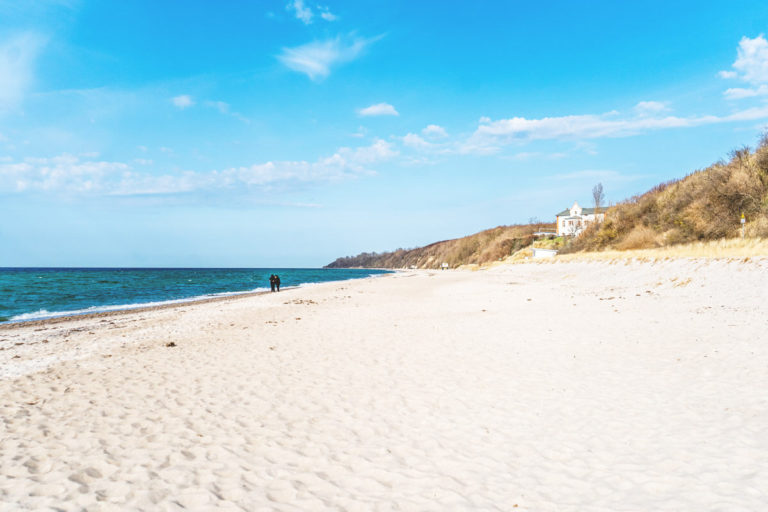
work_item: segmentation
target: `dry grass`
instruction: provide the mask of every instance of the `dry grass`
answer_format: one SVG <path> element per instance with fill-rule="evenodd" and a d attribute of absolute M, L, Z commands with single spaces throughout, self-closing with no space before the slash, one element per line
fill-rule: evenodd
<path fill-rule="evenodd" d="M 566 254 L 561 255 L 549 260 L 535 260 L 539 262 L 552 262 L 601 260 L 599 261 L 628 260 L 653 261 L 668 259 L 695 258 L 708 259 L 730 259 L 761 258 L 768 257 L 768 239 L 752 238 L 741 239 L 736 238 L 676 245 L 649 249 L 627 250 L 612 250 Z"/>
<path fill-rule="evenodd" d="M 458 239 L 437 242 L 421 248 L 407 250 L 401 249 L 386 253 L 365 253 L 352 257 L 340 258 L 327 266 L 331 268 L 364 267 L 395 268 L 408 268 L 412 266 L 424 269 L 428 268 L 437 269 L 445 262 L 452 268 L 471 268 L 467 265 L 485 265 L 502 260 L 522 248 L 530 246 L 534 241 L 533 233 L 545 229 L 553 229 L 555 224 L 547 223 L 522 225 L 500 226 Z"/>
<path fill-rule="evenodd" d="M 628 250 L 647 249 L 657 247 L 658 245 L 656 241 L 657 235 L 652 229 L 642 225 L 638 225 L 617 245 L 617 249 L 622 250 Z"/>
<path fill-rule="evenodd" d="M 647 249 L 657 246 L 664 246 L 739 237 L 741 215 L 745 215 L 747 237 L 768 237 L 768 136 L 764 136 L 755 152 L 745 147 L 733 152 L 728 162 L 719 162 L 703 170 L 697 171 L 682 179 L 660 184 L 644 194 L 632 198 L 608 209 L 604 222 L 591 226 L 564 247 L 562 253 L 618 249 Z"/>

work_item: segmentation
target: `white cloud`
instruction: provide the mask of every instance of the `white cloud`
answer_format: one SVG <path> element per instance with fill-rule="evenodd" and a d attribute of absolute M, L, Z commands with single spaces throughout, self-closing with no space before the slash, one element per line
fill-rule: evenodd
<path fill-rule="evenodd" d="M 764 119 L 768 119 L 768 105 L 742 110 L 726 116 L 707 115 L 690 117 L 637 115 L 628 117 L 622 117 L 614 111 L 603 114 L 576 115 L 530 119 L 519 117 L 495 121 L 485 120 L 467 140 L 459 145 L 459 152 L 467 153 L 491 154 L 499 151 L 502 146 L 516 142 L 553 139 L 570 140 L 624 137 L 661 129 L 692 127 L 718 123 Z"/>
<path fill-rule="evenodd" d="M 194 105 L 195 103 L 192 97 L 188 95 L 180 95 L 178 96 L 174 97 L 170 100 L 175 106 L 181 109 L 184 109 Z"/>
<path fill-rule="evenodd" d="M 382 140 L 377 140 L 369 146 L 354 148 L 342 147 L 332 155 L 312 162 L 304 161 L 271 161 L 248 166 L 203 172 L 184 171 L 179 173 L 159 175 L 148 171 L 137 171 L 130 165 L 120 162 L 97 161 L 67 154 L 51 158 L 28 158 L 20 162 L 0 162 L 0 191 L 21 193 L 30 192 L 62 194 L 130 195 L 173 194 L 198 191 L 243 189 L 249 187 L 264 187 L 280 183 L 333 181 L 373 173 L 369 166 L 389 159 L 399 154 L 391 144 Z M 138 165 L 151 165 L 152 161 L 136 159 Z"/>
<path fill-rule="evenodd" d="M 328 77 L 333 67 L 353 60 L 360 56 L 367 46 L 376 40 L 356 38 L 350 41 L 344 41 L 339 37 L 332 39 L 321 41 L 316 41 L 293 48 L 284 48 L 278 58 L 287 68 L 306 74 L 312 81 L 318 81 Z"/>
<path fill-rule="evenodd" d="M 424 150 L 433 148 L 435 145 L 425 140 L 420 136 L 412 133 L 408 133 L 408 134 L 402 137 L 403 144 L 406 146 L 411 148 Z"/>
<path fill-rule="evenodd" d="M 731 88 L 725 91 L 724 95 L 729 99 L 739 99 L 768 94 L 768 48 L 768 42 L 762 34 L 752 39 L 745 36 L 740 40 L 736 60 L 732 66 L 733 70 L 719 72 L 719 76 L 726 79 L 738 79 L 753 86 L 749 88 Z"/>
<path fill-rule="evenodd" d="M 0 109 L 12 107 L 18 104 L 23 98 L 34 80 L 34 63 L 45 42 L 44 38 L 31 32 L 27 32 L 10 38 L 0 43 Z"/>
<path fill-rule="evenodd" d="M 752 84 L 768 83 L 768 42 L 762 34 L 753 39 L 747 37 L 743 37 L 740 42 L 736 61 L 732 65 L 735 71 L 727 72 L 721 72 L 721 76 L 725 73 L 725 78 L 731 78 L 735 77 Z"/>
<path fill-rule="evenodd" d="M 286 9 L 294 12 L 295 17 L 307 25 L 312 23 L 312 21 L 314 14 L 310 8 L 304 5 L 303 0 L 293 0 L 288 3 Z"/>
<path fill-rule="evenodd" d="M 75 192 L 99 192 L 104 190 L 104 184 L 115 179 L 119 179 L 130 167 L 124 163 L 100 161 L 84 160 L 73 155 L 65 154 L 50 158 L 28 158 L 21 162 L 0 164 L 0 189 L 19 192 L 30 191 L 54 191 L 65 190 Z"/>
<path fill-rule="evenodd" d="M 250 124 L 250 120 L 241 114 L 237 112 L 232 112 L 228 103 L 221 101 L 205 101 L 204 105 L 210 108 L 213 108 L 220 112 L 223 115 L 227 115 L 235 118 L 245 123 Z"/>
<path fill-rule="evenodd" d="M 733 100 L 746 98 L 751 97 L 761 96 L 768 95 L 768 85 L 761 85 L 754 88 L 731 88 L 727 89 L 724 93 L 727 99 L 731 99 Z"/>
<path fill-rule="evenodd" d="M 303 0 L 292 0 L 287 4 L 286 9 L 293 12 L 296 18 L 303 22 L 306 25 L 312 24 L 315 16 L 315 14 L 311 7 L 305 4 Z M 322 19 L 329 22 L 335 21 L 339 18 L 329 11 L 331 10 L 326 6 L 317 5 L 316 7 L 319 12 Z"/>
<path fill-rule="evenodd" d="M 435 139 L 436 138 L 442 138 L 447 137 L 448 134 L 444 128 L 438 125 L 430 124 L 422 130 L 422 134 L 426 137 Z"/>
<path fill-rule="evenodd" d="M 330 12 L 330 11 L 328 7 L 318 6 L 318 9 L 321 11 L 320 16 L 325 20 L 330 22 L 335 21 L 339 18 L 337 16 Z"/>
<path fill-rule="evenodd" d="M 358 170 L 363 170 L 363 166 L 381 161 L 387 160 L 398 155 L 397 150 L 393 148 L 392 144 L 381 139 L 377 139 L 374 143 L 369 146 L 365 146 L 353 149 L 347 148 L 342 148 L 336 153 L 343 157 L 352 167 Z"/>
<path fill-rule="evenodd" d="M 635 112 L 641 115 L 648 115 L 655 114 L 666 111 L 670 110 L 667 102 L 651 101 L 640 101 L 634 108 Z"/>
<path fill-rule="evenodd" d="M 229 114 L 230 110 L 230 107 L 228 103 L 221 101 L 205 101 L 205 105 L 209 107 L 214 108 L 223 114 Z"/>
<path fill-rule="evenodd" d="M 358 110 L 358 114 L 362 116 L 381 116 L 385 115 L 394 116 L 399 116 L 399 114 L 395 108 L 395 107 L 387 103 L 378 103 Z"/>
<path fill-rule="evenodd" d="M 266 186 L 281 182 L 307 182 L 336 181 L 353 177 L 360 174 L 370 174 L 374 173 L 366 166 L 389 159 L 399 154 L 386 141 L 377 140 L 372 145 L 358 148 L 341 148 L 331 156 L 318 159 L 314 162 L 302 161 L 282 161 L 261 163 L 245 167 L 232 168 L 201 175 L 207 178 L 206 187 L 216 186 L 221 187 L 242 185 L 253 186 Z"/>

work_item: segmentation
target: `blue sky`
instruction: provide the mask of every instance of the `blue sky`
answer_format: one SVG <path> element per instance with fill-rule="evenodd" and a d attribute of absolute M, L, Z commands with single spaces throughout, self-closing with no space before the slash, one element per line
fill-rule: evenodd
<path fill-rule="evenodd" d="M 616 202 L 722 159 L 734 148 L 754 144 L 768 123 L 768 3 L 755 1 L 704 2 L 332 1 L 74 1 L 0 2 L 0 266 L 320 266 L 342 255 L 417 246 L 531 218 L 549 220 L 575 200 L 589 206 L 592 186 L 602 181 L 609 201 Z"/>

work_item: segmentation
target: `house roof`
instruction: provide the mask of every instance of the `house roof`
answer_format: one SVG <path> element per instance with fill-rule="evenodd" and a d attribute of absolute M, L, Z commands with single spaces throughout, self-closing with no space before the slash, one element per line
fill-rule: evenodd
<path fill-rule="evenodd" d="M 582 215 L 588 215 L 593 214 L 595 213 L 595 209 L 593 208 L 582 208 Z M 557 214 L 556 213 L 556 217 L 566 216 L 570 216 L 570 208 L 568 208 Z M 605 209 L 601 209 L 604 214 Z"/>

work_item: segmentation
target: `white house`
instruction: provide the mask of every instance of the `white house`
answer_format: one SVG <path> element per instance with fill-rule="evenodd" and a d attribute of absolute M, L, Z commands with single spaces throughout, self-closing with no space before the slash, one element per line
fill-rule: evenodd
<path fill-rule="evenodd" d="M 576 201 L 573 206 L 557 214 L 557 236 L 577 236 L 591 223 L 596 221 L 601 222 L 604 220 L 605 214 L 602 212 L 595 214 L 595 208 L 581 208 Z"/>

